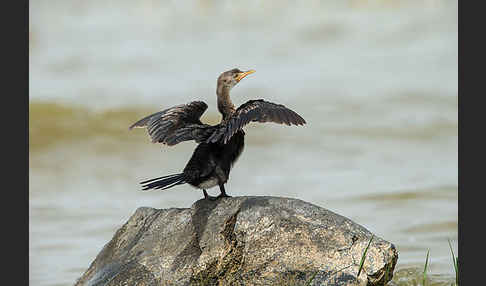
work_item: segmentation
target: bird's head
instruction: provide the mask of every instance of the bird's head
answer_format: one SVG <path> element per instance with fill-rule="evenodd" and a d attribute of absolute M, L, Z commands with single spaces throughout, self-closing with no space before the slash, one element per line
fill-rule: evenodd
<path fill-rule="evenodd" d="M 255 72 L 255 70 L 242 71 L 237 68 L 234 68 L 234 69 L 224 72 L 218 77 L 217 85 L 226 87 L 230 89 L 234 87 L 239 81 L 248 75 Z"/>

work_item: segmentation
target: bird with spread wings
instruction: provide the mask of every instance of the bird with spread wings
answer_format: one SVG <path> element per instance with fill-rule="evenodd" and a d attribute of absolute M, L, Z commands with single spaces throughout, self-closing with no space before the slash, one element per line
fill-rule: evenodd
<path fill-rule="evenodd" d="M 217 88 L 218 109 L 222 115 L 221 123 L 214 125 L 210 125 L 201 122 L 200 118 L 208 108 L 207 104 L 201 101 L 194 101 L 187 104 L 178 105 L 147 116 L 131 125 L 128 129 L 137 128 L 146 128 L 152 143 L 160 143 L 172 146 L 184 141 L 194 140 L 198 145 L 182 173 L 157 178 L 141 182 L 144 190 L 153 189 L 165 189 L 178 185 L 186 183 L 203 190 L 205 198 L 212 200 L 227 196 L 224 186 L 228 179 L 231 168 L 243 150 L 245 134 L 243 128 L 251 122 L 271 122 L 289 125 L 303 125 L 307 122 L 299 115 L 283 105 L 270 102 L 261 99 L 248 101 L 237 108 L 233 105 L 229 95 L 231 89 L 245 77 L 255 71 L 253 70 L 243 72 L 238 69 L 233 69 L 223 73 L 218 77 Z M 205 190 L 218 185 L 221 193 L 216 197 L 209 196 Z"/>

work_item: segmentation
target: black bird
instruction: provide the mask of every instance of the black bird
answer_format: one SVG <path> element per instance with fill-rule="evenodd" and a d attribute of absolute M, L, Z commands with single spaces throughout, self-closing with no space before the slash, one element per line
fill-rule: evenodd
<path fill-rule="evenodd" d="M 146 127 L 152 143 L 160 143 L 170 146 L 189 140 L 194 140 L 199 144 L 184 169 L 182 173 L 160 177 L 141 182 L 143 190 L 154 189 L 166 189 L 178 185 L 186 183 L 203 190 L 204 197 L 211 200 L 228 196 L 225 191 L 224 185 L 228 180 L 231 167 L 243 151 L 245 134 L 242 127 L 251 122 L 272 122 L 289 125 L 305 125 L 305 121 L 300 115 L 282 105 L 266 101 L 262 99 L 250 100 L 236 109 L 230 98 L 230 90 L 246 76 L 256 71 L 252 70 L 243 72 L 236 68 L 222 73 L 217 80 L 217 107 L 222 116 L 221 122 L 215 126 L 201 123 L 200 118 L 207 108 L 207 104 L 201 101 L 194 101 L 187 104 L 178 105 L 150 115 L 138 121 L 129 127 L 129 129 Z M 216 197 L 210 197 L 205 190 L 215 186 L 219 186 L 221 193 Z"/>

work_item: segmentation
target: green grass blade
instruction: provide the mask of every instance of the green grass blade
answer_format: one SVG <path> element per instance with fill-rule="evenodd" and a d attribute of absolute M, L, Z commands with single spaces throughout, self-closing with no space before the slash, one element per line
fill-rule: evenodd
<path fill-rule="evenodd" d="M 305 285 L 308 286 L 310 286 L 312 281 L 313 281 L 315 277 L 318 272 L 317 270 L 306 283 Z"/>
<path fill-rule="evenodd" d="M 363 254 L 361 258 L 360 265 L 357 276 L 358 278 L 363 267 L 366 256 L 366 254 L 374 237 L 374 235 L 373 233 L 370 239 L 366 248 L 365 249 Z"/>
<path fill-rule="evenodd" d="M 425 264 L 423 274 L 423 283 L 421 283 L 425 286 L 426 285 L 427 275 L 428 264 L 429 256 L 429 250 L 428 248 L 427 252 Z"/>
<path fill-rule="evenodd" d="M 449 239 L 448 240 L 449 246 L 451 251 L 452 259 L 455 272 L 456 278 L 456 285 L 458 285 L 458 264 L 457 259 L 454 254 L 452 246 Z"/>

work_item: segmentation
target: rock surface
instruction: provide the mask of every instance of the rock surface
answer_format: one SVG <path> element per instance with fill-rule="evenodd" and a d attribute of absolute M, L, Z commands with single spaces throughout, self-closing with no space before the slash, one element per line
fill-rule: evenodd
<path fill-rule="evenodd" d="M 105 246 L 75 285 L 266 285 L 305 285 L 313 277 L 311 285 L 385 285 L 392 277 L 398 255 L 394 245 L 374 235 L 368 251 L 363 269 L 357 278 L 361 257 L 372 235 L 368 230 L 346 218 L 325 209 L 297 199 L 274 197 L 230 197 L 216 201 L 200 200 L 194 203 L 190 209 L 173 208 L 169 209 L 139 208 Z"/>

